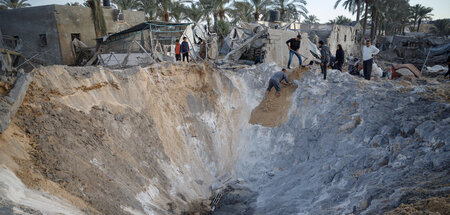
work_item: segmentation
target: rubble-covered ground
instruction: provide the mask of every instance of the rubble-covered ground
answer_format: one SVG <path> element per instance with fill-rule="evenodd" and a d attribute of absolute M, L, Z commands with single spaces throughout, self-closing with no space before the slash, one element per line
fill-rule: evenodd
<path fill-rule="evenodd" d="M 450 107 L 448 79 L 423 78 L 411 80 L 386 80 L 368 81 L 336 71 L 329 71 L 328 79 L 324 81 L 316 68 L 292 71 L 289 77 L 295 79 L 296 86 L 283 87 L 281 98 L 276 98 L 273 93 L 264 99 L 264 92 L 271 74 L 282 69 L 274 64 L 262 64 L 232 71 L 217 70 L 206 64 L 179 64 L 165 63 L 143 68 L 137 67 L 121 70 L 112 70 L 100 67 L 69 67 L 59 66 L 43 67 L 33 72 L 34 79 L 21 106 L 9 127 L 0 137 L 0 213 L 63 214 L 178 214 L 209 213 L 211 199 L 218 191 L 224 194 L 213 214 L 375 214 L 387 212 L 391 214 L 414 214 L 417 210 L 428 214 L 448 212 L 450 155 L 449 151 Z"/>

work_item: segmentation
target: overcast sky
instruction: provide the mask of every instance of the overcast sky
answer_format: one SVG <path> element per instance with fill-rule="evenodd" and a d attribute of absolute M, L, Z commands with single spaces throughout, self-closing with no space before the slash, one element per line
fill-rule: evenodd
<path fill-rule="evenodd" d="M 317 16 L 320 20 L 320 22 L 327 22 L 332 19 L 340 15 L 344 15 L 353 19 L 355 19 L 355 17 L 341 7 L 334 9 L 335 0 L 307 0 L 308 3 L 307 8 L 309 10 L 309 14 L 313 14 Z M 411 5 L 417 4 L 421 4 L 430 7 L 434 8 L 433 15 L 434 13 L 433 19 L 450 18 L 450 0 L 410 0 Z M 68 2 L 84 2 L 84 0 L 28 0 L 29 3 L 34 6 L 52 4 L 65 4 Z"/>

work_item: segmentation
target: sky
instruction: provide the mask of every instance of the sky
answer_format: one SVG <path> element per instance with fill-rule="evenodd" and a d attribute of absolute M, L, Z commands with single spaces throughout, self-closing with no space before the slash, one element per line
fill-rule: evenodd
<path fill-rule="evenodd" d="M 336 9 L 334 9 L 335 0 L 307 0 L 307 8 L 310 14 L 316 15 L 319 19 L 322 24 L 340 15 L 343 15 L 352 19 L 355 20 L 356 15 L 353 15 L 340 6 Z M 421 4 L 428 7 L 431 7 L 435 10 L 431 13 L 434 14 L 433 19 L 450 18 L 450 0 L 410 0 L 410 5 Z M 73 2 L 77 1 L 81 3 L 85 1 L 83 0 L 27 0 L 33 6 L 52 4 L 64 4 L 68 2 Z"/>

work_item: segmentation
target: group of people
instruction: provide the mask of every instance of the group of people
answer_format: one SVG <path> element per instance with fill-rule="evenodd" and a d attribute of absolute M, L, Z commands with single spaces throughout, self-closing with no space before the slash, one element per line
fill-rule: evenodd
<path fill-rule="evenodd" d="M 188 63 L 189 61 L 189 44 L 187 41 L 187 37 L 183 37 L 183 41 L 180 45 L 180 43 L 178 39 L 176 40 L 175 51 L 175 57 L 176 61 L 181 61 L 181 56 L 184 62 L 186 60 Z"/>
<path fill-rule="evenodd" d="M 371 44 L 370 40 L 367 40 L 365 45 L 362 50 L 363 60 L 363 65 L 364 77 L 366 80 L 370 80 L 371 76 L 373 60 L 374 55 L 379 54 L 379 49 L 372 45 Z M 286 85 L 290 84 L 285 74 L 287 70 L 283 69 L 281 72 L 277 72 L 270 78 L 268 87 L 266 90 L 266 95 L 268 95 L 273 87 L 275 88 L 277 97 L 281 96 L 280 95 L 280 85 L 284 79 Z M 289 52 L 289 58 L 287 68 L 291 69 L 290 64 L 291 66 L 292 58 L 295 54 L 299 61 L 299 65 L 302 65 L 302 60 L 301 55 L 299 52 L 301 41 L 301 35 L 298 36 L 287 41 L 286 42 Z M 327 75 L 327 68 L 330 62 L 332 61 L 330 51 L 327 45 L 323 41 L 319 41 L 319 48 L 321 56 L 320 63 L 321 71 L 325 80 Z M 345 56 L 344 51 L 341 44 L 338 44 L 336 48 L 336 54 L 333 60 L 333 68 L 341 71 L 345 60 Z"/>

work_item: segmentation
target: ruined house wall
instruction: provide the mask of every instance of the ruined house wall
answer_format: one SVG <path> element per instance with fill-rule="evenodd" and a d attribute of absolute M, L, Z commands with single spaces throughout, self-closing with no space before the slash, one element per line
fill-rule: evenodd
<path fill-rule="evenodd" d="M 329 46 L 332 55 L 334 56 L 336 52 L 336 48 L 338 44 L 341 44 L 345 52 L 346 57 L 350 55 L 357 56 L 361 56 L 361 38 L 360 34 L 362 31 L 359 25 L 354 27 L 350 26 L 338 25 L 333 25 L 333 27 L 330 35 L 328 38 L 327 42 Z"/>
<path fill-rule="evenodd" d="M 61 64 L 62 62 L 61 54 L 58 41 L 59 40 L 56 26 L 56 22 L 54 13 L 55 7 L 54 5 L 50 5 L 46 6 L 42 6 L 29 8 L 23 8 L 7 10 L 0 10 L 0 27 L 2 30 L 3 35 L 16 36 L 24 42 L 23 46 L 16 51 L 23 53 L 22 54 L 26 57 L 31 57 L 38 52 L 43 53 L 37 57 L 37 58 L 43 61 L 56 64 Z M 47 41 L 47 45 L 41 44 L 40 35 L 45 35 Z M 14 46 L 11 42 L 7 47 Z"/>
<path fill-rule="evenodd" d="M 60 5 L 55 5 L 56 13 L 56 18 L 58 25 L 58 31 L 59 33 L 61 50 L 64 64 L 71 64 L 75 61 L 75 57 L 72 52 L 71 44 L 72 38 L 72 34 L 79 34 L 81 41 L 91 47 L 95 47 L 96 43 L 95 39 L 96 37 L 90 9 L 85 7 L 79 7 Z M 104 17 L 107 29 L 107 33 L 112 33 L 124 30 L 145 21 L 145 17 L 143 12 L 131 11 L 124 11 L 125 20 L 120 22 L 116 20 L 117 14 L 117 10 L 109 9 L 104 9 Z"/>
<path fill-rule="evenodd" d="M 4 35 L 17 36 L 24 41 L 27 45 L 18 50 L 27 57 L 31 57 L 37 52 L 42 53 L 38 58 L 51 64 L 73 64 L 75 59 L 72 53 L 71 43 L 72 39 L 72 34 L 79 34 L 82 41 L 91 47 L 95 47 L 96 43 L 95 38 L 95 31 L 92 19 L 90 8 L 85 7 L 61 5 L 48 5 L 42 6 L 0 11 L 0 26 Z M 120 31 L 145 21 L 145 16 L 143 12 L 139 11 L 124 11 L 124 21 L 116 21 L 118 10 L 108 9 L 104 9 L 104 16 L 108 33 L 112 33 Z M 42 46 L 41 42 L 40 35 L 45 35 L 47 39 L 47 44 Z"/>
<path fill-rule="evenodd" d="M 266 51 L 265 62 L 274 62 L 283 67 L 287 67 L 288 62 L 289 58 L 289 51 L 286 45 L 286 41 L 297 36 L 298 33 L 293 31 L 287 31 L 272 29 L 268 29 L 268 35 L 269 42 L 264 48 Z M 304 33 L 301 33 L 303 39 L 301 40 L 300 54 L 303 55 L 302 58 L 303 64 L 305 65 L 314 57 L 309 53 L 308 40 L 308 34 Z M 299 67 L 297 56 L 293 56 L 293 61 L 292 59 L 291 67 Z"/>

